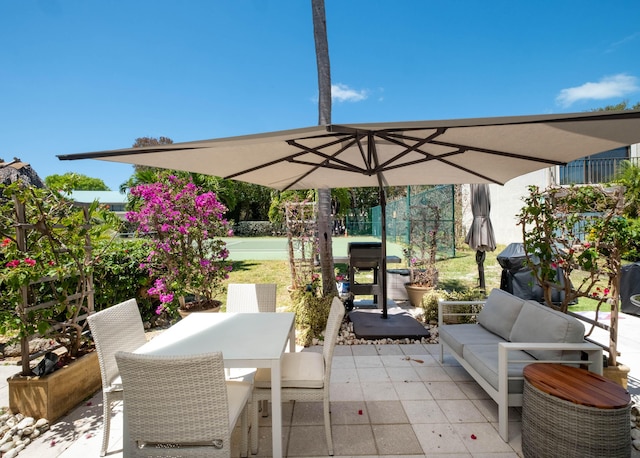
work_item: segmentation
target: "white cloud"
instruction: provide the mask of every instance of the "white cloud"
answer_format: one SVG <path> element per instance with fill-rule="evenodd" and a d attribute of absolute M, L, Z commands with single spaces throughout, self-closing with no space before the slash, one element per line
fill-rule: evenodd
<path fill-rule="evenodd" d="M 616 97 L 622 97 L 639 90 L 638 81 L 636 77 L 625 74 L 619 74 L 611 76 L 603 77 L 599 82 L 589 82 L 577 87 L 562 89 L 556 98 L 556 102 L 562 106 L 567 107 L 580 100 L 601 100 Z"/>
<path fill-rule="evenodd" d="M 348 86 L 340 83 L 332 84 L 331 89 L 332 99 L 339 102 L 349 101 L 347 102 L 358 102 L 364 100 L 368 97 L 368 90 L 357 90 L 349 88 Z"/>

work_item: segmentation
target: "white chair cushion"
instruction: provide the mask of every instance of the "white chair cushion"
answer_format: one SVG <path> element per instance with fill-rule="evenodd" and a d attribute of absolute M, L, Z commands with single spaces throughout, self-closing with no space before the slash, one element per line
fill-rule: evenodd
<path fill-rule="evenodd" d="M 293 353 L 284 353 L 281 366 L 281 378 L 282 388 L 323 388 L 324 384 L 324 360 L 322 354 L 315 352 L 297 352 Z M 256 373 L 253 385 L 257 388 L 271 388 L 271 371 L 267 368 L 259 368 Z"/>
<path fill-rule="evenodd" d="M 227 381 L 237 381 L 253 383 L 256 371 L 256 368 L 225 368 L 225 377 Z"/>
<path fill-rule="evenodd" d="M 123 390 L 122 381 L 121 377 L 118 375 L 111 383 L 109 387 L 108 387 L 103 391 L 108 392 L 112 392 L 121 391 Z"/>
<path fill-rule="evenodd" d="M 229 424 L 231 429 L 233 429 L 243 410 L 250 397 L 252 388 L 250 383 L 246 382 L 232 381 L 226 382 L 229 408 Z"/>

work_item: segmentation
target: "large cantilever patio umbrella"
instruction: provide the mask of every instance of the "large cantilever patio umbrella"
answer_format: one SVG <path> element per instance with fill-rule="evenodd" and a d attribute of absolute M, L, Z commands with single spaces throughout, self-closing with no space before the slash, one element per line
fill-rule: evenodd
<path fill-rule="evenodd" d="M 281 190 L 322 188 L 375 186 L 381 189 L 382 222 L 381 265 L 383 318 L 387 317 L 386 260 L 386 228 L 384 187 L 421 184 L 504 183 L 513 178 L 543 168 L 558 165 L 592 154 L 640 142 L 640 111 L 629 111 L 447 120 L 336 125 L 335 124 L 235 137 L 79 154 L 59 155 L 60 160 L 96 159 L 201 173 L 258 184 Z"/>
<path fill-rule="evenodd" d="M 478 265 L 479 286 L 482 291 L 486 290 L 484 270 L 484 262 L 487 251 L 494 251 L 496 247 L 495 237 L 493 228 L 490 217 L 490 193 L 488 184 L 483 183 L 471 184 L 471 204 L 473 219 L 471 226 L 464 241 L 474 250 L 476 250 L 476 261 Z"/>

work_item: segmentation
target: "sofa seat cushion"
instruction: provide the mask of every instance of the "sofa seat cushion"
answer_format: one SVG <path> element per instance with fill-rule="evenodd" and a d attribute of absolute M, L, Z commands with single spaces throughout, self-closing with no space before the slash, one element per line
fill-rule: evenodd
<path fill-rule="evenodd" d="M 498 343 L 494 344 L 469 344 L 464 346 L 463 353 L 463 357 L 479 374 L 484 379 L 495 389 L 498 390 Z M 509 377 L 522 377 L 524 367 L 529 364 L 537 360 L 525 351 L 509 351 L 509 359 L 528 361 L 531 362 L 515 363 L 510 363 L 508 367 L 508 373 Z M 509 393 L 522 393 L 524 384 L 521 378 L 516 380 L 509 380 Z"/>
<path fill-rule="evenodd" d="M 575 318 L 533 301 L 525 301 L 511 332 L 510 341 L 514 342 L 537 343 L 584 343 L 584 325 Z M 579 352 L 556 350 L 529 350 L 531 355 L 540 360 L 564 360 L 579 359 Z"/>
<path fill-rule="evenodd" d="M 439 327 L 439 338 L 441 342 L 445 342 L 455 353 L 462 355 L 464 346 L 468 344 L 488 344 L 493 343 L 497 345 L 498 342 L 506 341 L 499 336 L 488 331 L 478 324 L 456 324 L 454 325 L 444 325 Z"/>
<path fill-rule="evenodd" d="M 516 320 L 525 301 L 498 288 L 492 290 L 477 318 L 478 323 L 493 333 L 501 337 L 505 340 L 509 340 L 512 328 Z"/>

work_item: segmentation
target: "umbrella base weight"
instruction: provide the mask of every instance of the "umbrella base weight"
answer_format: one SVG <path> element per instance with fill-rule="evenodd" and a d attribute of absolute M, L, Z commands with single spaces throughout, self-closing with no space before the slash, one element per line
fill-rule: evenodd
<path fill-rule="evenodd" d="M 369 340 L 374 340 L 386 338 L 395 339 L 406 339 L 404 338 L 417 339 L 426 338 L 430 335 L 428 330 L 412 316 L 404 310 L 398 307 L 389 308 L 387 319 L 381 319 L 382 314 L 382 310 L 374 309 L 363 309 L 351 311 L 348 316 L 353 324 L 353 330 L 356 337 Z"/>

